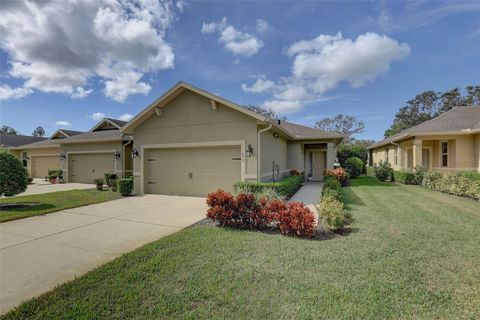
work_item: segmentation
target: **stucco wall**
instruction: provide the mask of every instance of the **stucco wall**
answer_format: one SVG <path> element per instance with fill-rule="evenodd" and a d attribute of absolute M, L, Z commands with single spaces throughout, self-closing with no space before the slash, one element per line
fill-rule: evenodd
<path fill-rule="evenodd" d="M 274 179 L 277 181 L 282 178 L 288 175 L 288 165 L 287 148 L 287 144 L 286 140 L 281 137 L 275 139 L 272 131 L 262 132 L 260 140 L 261 142 L 261 181 L 273 181 Z M 277 166 L 279 170 L 279 175 L 275 170 L 274 177 L 272 172 L 273 166 L 273 160 Z"/>
<path fill-rule="evenodd" d="M 474 167 L 476 167 L 478 172 L 480 172 L 480 134 L 478 134 L 474 136 Z"/>
<path fill-rule="evenodd" d="M 186 90 L 163 108 L 161 116 L 152 115 L 141 124 L 133 130 L 134 142 L 134 147 L 140 151 L 142 145 L 161 144 L 215 142 L 224 141 L 236 141 L 241 140 L 245 141 L 245 147 L 250 144 L 254 151 L 252 157 L 244 157 L 246 179 L 256 179 L 257 131 L 257 120 L 223 105 L 219 105 L 216 111 L 212 109 L 210 100 L 193 92 Z M 139 157 L 134 159 L 133 167 L 135 183 L 135 191 L 139 193 L 141 162 L 144 160 Z"/>
<path fill-rule="evenodd" d="M 302 143 L 300 142 L 289 142 L 287 145 L 287 165 L 289 169 L 296 169 L 302 171 L 306 170 L 305 169 L 304 148 Z"/>

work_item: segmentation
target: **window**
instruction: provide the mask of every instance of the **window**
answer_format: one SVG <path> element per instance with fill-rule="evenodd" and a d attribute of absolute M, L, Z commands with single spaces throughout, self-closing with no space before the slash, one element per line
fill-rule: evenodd
<path fill-rule="evenodd" d="M 398 165 L 398 147 L 394 149 L 394 164 L 397 165 Z"/>
<path fill-rule="evenodd" d="M 27 152 L 22 152 L 22 162 L 24 167 L 27 167 L 28 165 L 28 157 Z"/>
<path fill-rule="evenodd" d="M 447 167 L 448 165 L 448 142 L 444 141 L 442 142 L 441 143 L 441 164 L 443 167 Z"/>
<path fill-rule="evenodd" d="M 388 152 L 389 150 L 387 146 L 385 149 L 385 162 L 388 163 L 389 163 L 389 156 Z"/>

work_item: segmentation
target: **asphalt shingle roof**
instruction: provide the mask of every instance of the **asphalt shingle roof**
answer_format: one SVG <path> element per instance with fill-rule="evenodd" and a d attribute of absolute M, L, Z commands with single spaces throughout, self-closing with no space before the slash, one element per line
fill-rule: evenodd
<path fill-rule="evenodd" d="M 301 139 L 302 138 L 344 138 L 343 135 L 335 132 L 331 132 L 309 127 L 288 122 L 282 121 L 280 124 L 281 127 L 297 138 Z"/>
<path fill-rule="evenodd" d="M 0 134 L 0 147 L 17 147 L 21 146 L 35 142 L 46 140 L 49 138 L 43 137 L 37 137 L 21 135 L 4 134 Z"/>
<path fill-rule="evenodd" d="M 417 135 L 424 133 L 439 132 L 454 132 L 471 130 L 480 129 L 480 106 L 458 106 L 460 107 L 455 107 L 448 111 L 430 120 L 428 120 L 416 126 L 407 129 L 397 134 L 376 143 L 368 147 L 369 149 L 381 146 L 405 137 Z"/>
<path fill-rule="evenodd" d="M 61 139 L 59 143 L 72 143 L 77 142 L 82 143 L 80 142 L 88 141 L 93 139 L 106 140 L 110 139 L 113 140 L 122 140 L 123 134 L 118 130 L 104 130 L 102 131 L 86 132 L 75 135 L 67 138 Z"/>
<path fill-rule="evenodd" d="M 122 127 L 128 122 L 120 120 L 111 118 L 104 118 L 116 124 L 121 127 Z"/>

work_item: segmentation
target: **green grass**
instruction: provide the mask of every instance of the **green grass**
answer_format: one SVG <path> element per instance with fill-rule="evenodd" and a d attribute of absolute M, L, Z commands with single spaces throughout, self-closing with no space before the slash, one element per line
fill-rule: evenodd
<path fill-rule="evenodd" d="M 77 190 L 61 191 L 42 194 L 21 196 L 10 198 L 1 198 L 0 203 L 13 203 L 38 202 L 41 204 L 27 208 L 20 208 L 0 211 L 0 222 L 4 222 L 17 219 L 50 213 L 66 209 L 98 203 L 120 198 L 119 193 L 115 193 L 108 190 L 106 191 L 99 191 L 95 189 L 87 189 L 83 190 Z"/>
<path fill-rule="evenodd" d="M 263 233 L 202 226 L 192 227 L 142 247 L 48 293 L 25 303 L 5 316 L 4 319 L 196 319 L 200 318 L 303 319 L 429 319 L 454 318 L 475 319 L 480 313 L 480 207 L 478 202 L 423 189 L 419 187 L 380 182 L 370 177 L 360 177 L 345 192 L 345 199 L 354 218 L 351 234 L 324 241 L 306 240 Z"/>

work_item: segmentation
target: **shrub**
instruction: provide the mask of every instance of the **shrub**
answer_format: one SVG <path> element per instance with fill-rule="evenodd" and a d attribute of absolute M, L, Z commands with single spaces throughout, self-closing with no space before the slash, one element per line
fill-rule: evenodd
<path fill-rule="evenodd" d="M 28 175 L 27 171 L 24 167 L 22 161 L 12 154 L 8 152 L 2 151 L 0 153 L 0 196 L 4 196 L 8 197 L 16 195 L 23 192 L 27 189 L 28 183 Z"/>
<path fill-rule="evenodd" d="M 94 184 L 99 185 L 103 185 L 104 183 L 104 179 L 102 178 L 96 178 L 93 180 Z"/>
<path fill-rule="evenodd" d="M 324 179 L 329 177 L 333 177 L 343 186 L 348 186 L 349 184 L 349 178 L 348 174 L 345 169 L 341 168 L 336 168 L 338 169 L 328 169 L 324 171 Z"/>
<path fill-rule="evenodd" d="M 476 200 L 480 200 L 480 178 L 478 174 L 473 173 L 460 173 L 447 175 L 443 175 L 439 172 L 427 172 L 424 176 L 422 184 L 426 188 L 442 192 L 471 198 Z"/>
<path fill-rule="evenodd" d="M 342 167 L 346 167 L 346 162 L 348 158 L 355 157 L 360 158 L 364 166 L 367 162 L 368 156 L 368 151 L 366 147 L 359 145 L 342 145 L 337 148 L 337 157 Z"/>
<path fill-rule="evenodd" d="M 324 182 L 323 189 L 331 189 L 341 191 L 341 185 L 335 178 L 331 177 L 328 177 L 324 179 Z"/>
<path fill-rule="evenodd" d="M 109 187 L 113 187 L 111 186 L 116 185 L 117 179 L 118 181 L 118 176 L 116 174 L 106 173 L 105 174 L 105 182 Z"/>
<path fill-rule="evenodd" d="M 323 188 L 322 193 L 322 199 L 325 198 L 331 197 L 336 199 L 340 201 L 343 201 L 343 195 L 342 190 L 340 190 L 329 188 Z"/>
<path fill-rule="evenodd" d="M 413 169 L 403 169 L 399 171 L 393 171 L 393 180 L 400 183 L 408 185 L 421 185 L 425 174 L 427 171 L 426 169 L 420 166 L 419 166 Z"/>
<path fill-rule="evenodd" d="M 236 209 L 236 204 L 234 198 L 231 193 L 219 189 L 217 191 L 209 193 L 207 197 L 207 203 L 209 207 L 207 211 L 207 217 L 218 223 L 223 226 L 229 226 L 233 225 L 234 221 L 233 217 Z M 120 185 L 120 183 L 121 179 L 118 181 Z"/>
<path fill-rule="evenodd" d="M 344 227 L 345 220 L 345 215 L 346 211 L 344 207 L 343 203 L 334 197 L 330 196 L 323 196 L 320 205 L 320 215 L 324 226 L 331 230 L 338 230 Z"/>
<path fill-rule="evenodd" d="M 289 172 L 290 175 L 293 176 L 298 176 L 302 175 L 302 172 L 299 171 L 295 169 L 290 169 Z"/>
<path fill-rule="evenodd" d="M 313 212 L 301 202 L 291 202 L 286 205 L 286 210 L 280 210 L 276 215 L 276 223 L 278 228 L 282 234 L 287 235 L 293 235 L 301 237 L 310 237 L 314 234 L 315 230 L 315 217 Z"/>
<path fill-rule="evenodd" d="M 373 166 L 365 166 L 366 172 L 367 175 L 370 176 L 375 177 L 375 170 Z"/>
<path fill-rule="evenodd" d="M 61 169 L 48 169 L 48 176 L 50 180 L 50 177 L 54 177 L 56 179 L 58 176 L 61 179 L 63 179 L 63 170 Z"/>
<path fill-rule="evenodd" d="M 262 191 L 263 189 L 268 188 L 274 189 L 278 194 L 283 196 L 289 198 L 300 188 L 303 181 L 304 180 L 302 175 L 298 176 L 293 175 L 282 180 L 277 182 L 238 182 L 234 184 L 234 191 L 237 192 L 236 190 L 240 188 L 248 187 L 251 192 L 256 194 Z"/>
<path fill-rule="evenodd" d="M 27 178 L 28 184 L 31 184 L 33 182 L 33 178 L 31 177 L 29 177 Z"/>
<path fill-rule="evenodd" d="M 360 158 L 356 157 L 352 157 L 347 159 L 345 163 L 345 167 L 351 179 L 357 178 L 363 171 L 364 164 Z"/>
<path fill-rule="evenodd" d="M 374 167 L 375 172 L 375 176 L 381 181 L 383 182 L 390 179 L 391 180 L 392 179 L 393 171 L 390 164 L 386 162 L 384 162 L 380 160 L 379 165 Z"/>
<path fill-rule="evenodd" d="M 119 191 L 122 196 L 126 196 L 132 193 L 133 189 L 133 183 L 134 183 L 132 178 L 126 178 L 122 179 L 118 179 L 117 182 L 117 186 Z"/>

